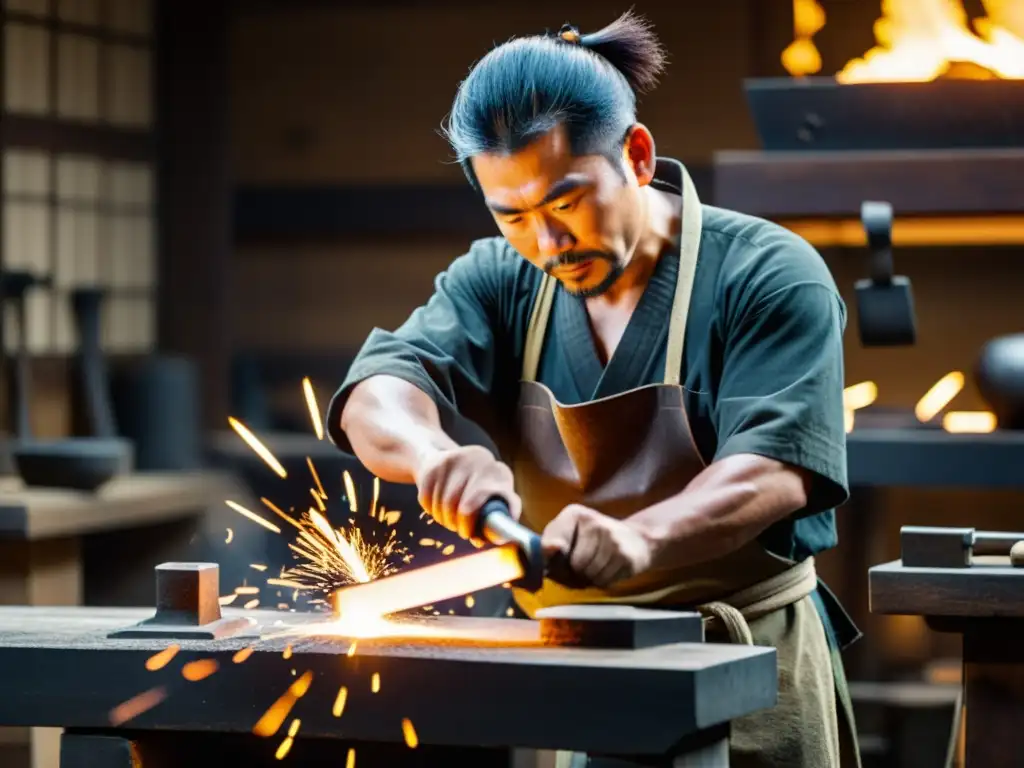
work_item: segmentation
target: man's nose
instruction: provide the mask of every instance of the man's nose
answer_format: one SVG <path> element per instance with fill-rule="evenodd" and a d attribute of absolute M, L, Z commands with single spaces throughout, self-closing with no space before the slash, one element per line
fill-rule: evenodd
<path fill-rule="evenodd" d="M 538 251 L 543 258 L 549 259 L 571 250 L 575 243 L 570 233 L 553 222 L 541 220 L 536 224 L 536 232 Z"/>

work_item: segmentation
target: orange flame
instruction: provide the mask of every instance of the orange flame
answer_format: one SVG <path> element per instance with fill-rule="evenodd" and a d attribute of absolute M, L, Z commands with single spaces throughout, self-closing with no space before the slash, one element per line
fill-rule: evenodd
<path fill-rule="evenodd" d="M 840 83 L 897 82 L 928 82 L 940 77 L 1024 79 L 1024 4 L 1017 0 L 981 0 L 986 16 L 971 22 L 960 0 L 882 0 L 882 14 L 873 27 L 876 45 L 860 57 L 851 59 L 835 77 Z M 821 69 L 821 58 L 811 39 L 825 23 L 824 11 L 815 0 L 793 0 L 794 41 L 782 54 L 782 64 L 791 75 L 798 77 L 816 73 Z"/>
<path fill-rule="evenodd" d="M 927 82 L 943 76 L 1018 79 L 1024 78 L 1024 10 L 1018 0 L 983 0 L 986 16 L 975 21 L 973 32 L 963 4 L 957 0 L 883 0 L 882 17 L 873 25 L 877 45 L 859 58 L 850 61 L 835 77 L 843 83 L 884 82 Z"/>

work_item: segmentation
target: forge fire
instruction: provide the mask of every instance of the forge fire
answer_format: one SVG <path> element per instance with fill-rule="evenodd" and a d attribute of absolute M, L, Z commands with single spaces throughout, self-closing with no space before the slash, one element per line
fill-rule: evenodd
<path fill-rule="evenodd" d="M 873 27 L 876 45 L 861 56 L 850 60 L 835 76 L 840 83 L 895 82 L 927 82 L 942 77 L 1024 79 L 1024 4 L 1016 0 L 982 0 L 984 16 L 971 20 L 963 4 L 957 0 L 885 0 L 882 4 L 882 14 Z M 800 77 L 819 73 L 822 67 L 821 55 L 811 38 L 826 24 L 826 12 L 816 0 L 793 0 L 794 42 L 782 53 L 782 62 L 789 74 Z"/>

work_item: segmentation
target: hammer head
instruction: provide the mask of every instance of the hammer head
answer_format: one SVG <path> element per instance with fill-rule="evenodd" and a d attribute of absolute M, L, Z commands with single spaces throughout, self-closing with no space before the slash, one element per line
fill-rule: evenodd
<path fill-rule="evenodd" d="M 4 272 L 0 274 L 0 288 L 4 296 L 16 299 L 22 299 L 25 295 L 28 289 L 40 283 L 40 279 L 34 274 L 30 272 L 18 271 Z"/>
<path fill-rule="evenodd" d="M 951 528 L 912 526 L 903 526 L 901 530 L 901 559 L 904 567 L 966 568 L 970 567 L 975 528 Z"/>
<path fill-rule="evenodd" d="M 896 274 L 887 282 L 879 282 L 869 279 L 860 280 L 855 283 L 859 335 L 863 345 L 872 347 L 905 346 L 913 345 L 916 340 L 916 323 L 912 287 L 908 278 Z"/>

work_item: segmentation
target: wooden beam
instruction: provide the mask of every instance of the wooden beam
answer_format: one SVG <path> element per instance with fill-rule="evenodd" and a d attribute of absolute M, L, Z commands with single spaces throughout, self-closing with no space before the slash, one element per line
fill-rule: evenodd
<path fill-rule="evenodd" d="M 1024 149 L 974 149 L 968 150 L 792 152 L 728 151 L 716 153 L 714 160 L 715 204 L 768 218 L 801 217 L 858 217 L 863 200 L 882 200 L 891 203 L 897 216 L 1024 214 Z"/>
<path fill-rule="evenodd" d="M 102 157 L 106 159 L 144 162 L 152 159 L 155 151 L 155 143 L 152 133 L 147 130 L 135 130 L 116 128 L 106 125 L 92 125 L 57 122 L 52 119 L 10 114 L 4 114 L 0 123 L 0 140 L 5 146 L 43 150 L 50 153 L 84 154 Z"/>
<path fill-rule="evenodd" d="M 245 242 L 407 234 L 446 234 L 471 238 L 497 235 L 496 226 L 478 194 L 468 184 L 426 184 L 357 186 L 335 185 L 308 186 L 244 185 L 236 188 L 234 195 L 234 230 L 236 242 Z M 707 202 L 714 200 L 713 173 L 710 167 L 688 166 L 699 194 Z"/>
<path fill-rule="evenodd" d="M 1024 215 L 976 216 L 898 217 L 894 219 L 892 237 L 894 246 L 995 246 L 1024 245 Z M 792 219 L 780 218 L 778 222 L 817 247 L 867 247 L 863 225 L 859 219 L 850 218 L 836 219 L 817 218 Z"/>
<path fill-rule="evenodd" d="M 159 291 L 158 339 L 161 352 L 184 355 L 195 361 L 199 369 L 204 423 L 223 425 L 229 408 L 229 360 L 230 352 L 228 267 L 231 245 L 231 190 L 229 180 L 228 76 L 228 19 L 226 5 L 198 0 L 162 0 L 157 3 L 157 95 L 159 135 Z"/>

